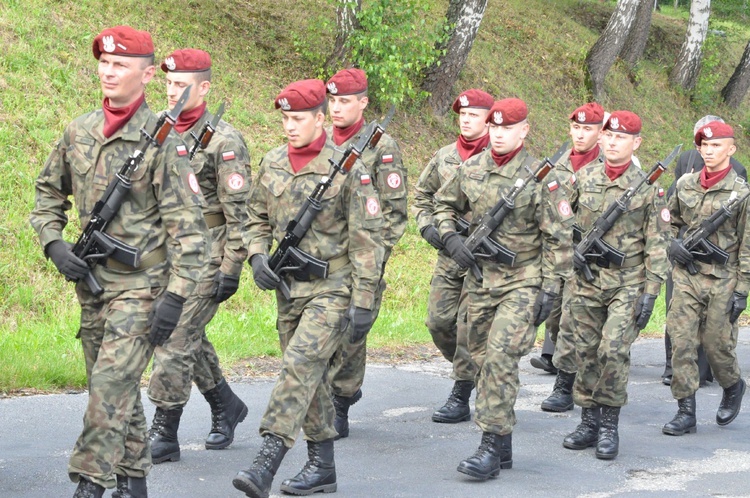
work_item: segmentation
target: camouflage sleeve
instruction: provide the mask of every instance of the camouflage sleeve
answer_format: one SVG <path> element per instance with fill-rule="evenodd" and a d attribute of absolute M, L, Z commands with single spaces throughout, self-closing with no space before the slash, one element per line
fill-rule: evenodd
<path fill-rule="evenodd" d="M 541 201 L 537 208 L 537 217 L 542 234 L 542 264 L 543 290 L 559 294 L 563 281 L 570 278 L 572 269 L 572 229 L 575 219 L 567 193 L 566 188 L 562 186 L 558 175 L 554 169 L 545 179 L 541 186 Z"/>
<path fill-rule="evenodd" d="M 436 192 L 434 197 L 435 203 L 435 208 L 433 215 L 436 224 L 441 237 L 447 233 L 456 231 L 456 223 L 461 213 L 466 212 L 470 210 L 468 199 L 461 188 L 461 179 L 463 172 L 460 168 L 457 173 Z"/>
<path fill-rule="evenodd" d="M 268 254 L 273 242 L 273 232 L 269 221 L 268 204 L 268 198 L 269 192 L 266 186 L 269 181 L 267 177 L 268 173 L 263 159 L 260 164 L 256 178 L 250 189 L 247 203 L 248 215 L 248 228 L 247 232 L 248 242 L 248 258 L 252 258 L 254 254 Z"/>
<path fill-rule="evenodd" d="M 382 233 L 387 255 L 404 234 L 408 220 L 407 201 L 408 186 L 407 181 L 407 171 L 403 164 L 401 152 L 396 142 L 389 135 L 384 135 L 379 144 L 377 158 L 380 162 L 377 168 L 378 173 L 377 178 L 379 195 L 382 202 L 382 208 L 383 216 L 387 225 L 387 230 Z"/>
<path fill-rule="evenodd" d="M 439 159 L 439 155 L 436 153 L 422 172 L 415 187 L 414 204 L 412 208 L 412 213 L 415 217 L 420 232 L 425 227 L 433 223 L 433 213 L 435 209 L 434 198 L 435 193 L 440 189 L 441 185 L 440 175 L 438 169 Z"/>
<path fill-rule="evenodd" d="M 670 214 L 670 224 L 671 228 L 670 239 L 678 237 L 680 231 L 685 224 L 682 216 L 679 199 L 677 195 L 680 189 L 680 186 L 676 180 L 673 184 L 675 190 L 673 194 L 668 194 L 668 199 L 667 203 Z"/>
<path fill-rule="evenodd" d="M 644 292 L 649 294 L 658 295 L 662 284 L 671 268 L 667 255 L 667 250 L 670 238 L 670 225 L 671 215 L 667 205 L 665 191 L 656 183 L 649 189 L 651 197 L 644 222 L 643 232 L 645 237 L 644 258 L 646 273 L 646 283 Z"/>
<path fill-rule="evenodd" d="M 750 210 L 750 199 L 745 199 L 740 207 L 738 211 L 737 227 L 740 244 L 738 256 L 738 281 L 734 291 L 747 295 L 750 291 L 750 232 L 747 225 L 750 218 L 747 211 Z M 742 195 L 746 194 L 747 187 L 746 183 L 745 190 Z"/>

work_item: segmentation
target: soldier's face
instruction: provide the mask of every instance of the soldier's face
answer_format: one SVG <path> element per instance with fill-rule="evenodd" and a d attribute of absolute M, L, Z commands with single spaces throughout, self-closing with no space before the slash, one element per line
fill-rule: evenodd
<path fill-rule="evenodd" d="M 357 95 L 336 96 L 328 93 L 328 103 L 330 115 L 334 126 L 341 128 L 346 128 L 356 123 L 362 118 L 364 109 L 366 108 L 369 101 L 368 97 L 357 98 Z"/>
<path fill-rule="evenodd" d="M 736 152 L 736 147 L 732 138 L 725 139 L 715 139 L 711 140 L 703 139 L 701 146 L 699 149 L 700 153 L 704 160 L 707 171 L 719 171 L 729 166 L 730 157 Z"/>
<path fill-rule="evenodd" d="M 641 137 L 624 133 L 619 133 L 608 130 L 602 132 L 602 147 L 604 155 L 608 163 L 612 166 L 621 166 L 626 164 L 631 161 L 634 151 L 638 149 L 642 141 Z"/>
<path fill-rule="evenodd" d="M 601 125 L 583 124 L 575 122 L 570 122 L 570 136 L 573 142 L 573 150 L 579 153 L 584 153 L 589 151 L 595 147 L 599 140 L 601 132 Z"/>
<path fill-rule="evenodd" d="M 464 139 L 471 141 L 481 137 L 488 133 L 488 124 L 485 122 L 489 111 L 485 109 L 471 108 L 461 108 L 459 114 L 459 120 L 460 132 Z"/>
<path fill-rule="evenodd" d="M 197 73 L 170 72 L 166 74 L 166 91 L 168 102 L 168 109 L 173 109 L 188 86 L 193 85 L 188 99 L 183 108 L 183 112 L 188 111 L 203 104 L 205 95 L 209 92 L 210 85 L 210 81 L 205 81 L 198 82 Z"/>
<path fill-rule="evenodd" d="M 489 128 L 490 140 L 493 151 L 499 155 L 507 154 L 519 148 L 523 142 L 529 130 L 529 125 L 527 120 L 513 125 L 498 125 L 490 123 Z"/>
<path fill-rule="evenodd" d="M 323 113 L 318 111 L 314 112 L 308 111 L 281 111 L 284 131 L 290 145 L 295 148 L 303 147 L 310 144 L 322 134 L 325 117 Z"/>
<path fill-rule="evenodd" d="M 98 71 L 102 93 L 109 99 L 111 107 L 125 107 L 138 99 L 143 92 L 145 86 L 154 76 L 154 65 L 148 65 L 145 58 L 121 56 L 102 53 L 99 58 Z"/>

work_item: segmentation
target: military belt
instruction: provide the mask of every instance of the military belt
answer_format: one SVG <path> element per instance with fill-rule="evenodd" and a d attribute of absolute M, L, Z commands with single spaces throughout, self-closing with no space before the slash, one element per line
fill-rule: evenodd
<path fill-rule="evenodd" d="M 622 265 L 618 266 L 613 263 L 607 262 L 607 266 L 603 266 L 599 264 L 599 260 L 596 261 L 597 265 L 603 268 L 607 268 L 614 267 L 621 268 L 625 269 L 635 267 L 643 264 L 643 254 L 638 254 L 638 255 L 627 257 L 624 261 Z"/>
<path fill-rule="evenodd" d="M 224 213 L 215 213 L 209 214 L 204 216 L 206 222 L 209 229 L 220 226 L 226 224 L 226 219 Z"/>
<path fill-rule="evenodd" d="M 112 258 L 108 258 L 106 264 L 107 268 L 125 272 L 129 272 L 138 271 L 153 267 L 161 263 L 167 259 L 167 251 L 164 244 L 141 259 L 138 267 L 134 268 L 128 265 L 122 263 Z"/>

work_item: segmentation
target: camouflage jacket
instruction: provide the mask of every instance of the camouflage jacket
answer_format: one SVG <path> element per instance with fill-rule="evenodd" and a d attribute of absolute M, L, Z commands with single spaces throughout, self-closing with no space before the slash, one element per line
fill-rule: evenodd
<path fill-rule="evenodd" d="M 167 259 L 146 269 L 122 271 L 96 264 L 94 275 L 105 290 L 123 290 L 137 288 L 167 286 L 167 290 L 187 298 L 202 276 L 208 255 L 207 229 L 201 210 L 206 205 L 188 160 L 185 144 L 175 132 L 171 133 L 160 148 L 149 147 L 142 165 L 131 175 L 132 189 L 106 231 L 112 237 L 140 249 L 142 260 L 154 251 L 166 249 Z M 43 247 L 56 240 L 62 239 L 62 232 L 68 221 L 67 212 L 72 206 L 68 196 L 74 197 L 82 228 L 88 223 L 93 208 L 130 155 L 135 151 L 141 137 L 141 126 L 152 133 L 158 117 L 144 103 L 126 125 L 109 138 L 103 136 L 104 114 L 100 109 L 79 117 L 67 126 L 62 137 L 50 155 L 36 182 L 36 202 L 29 221 L 39 235 Z"/>
<path fill-rule="evenodd" d="M 682 227 L 686 227 L 688 234 L 698 228 L 701 222 L 708 218 L 726 202 L 733 191 L 740 197 L 746 194 L 749 188 L 746 182 L 734 171 L 730 171 L 725 178 L 707 190 L 700 185 L 700 172 L 682 176 L 676 184 L 676 194 L 669 198 L 669 207 L 671 214 L 672 235 L 676 237 Z M 730 254 L 730 262 L 724 265 L 702 263 L 696 260 L 695 265 L 700 273 L 721 278 L 738 277 L 737 292 L 747 294 L 750 289 L 750 232 L 748 232 L 748 210 L 750 206 L 750 200 L 746 200 L 734 209 L 732 217 L 723 223 L 717 231 L 707 239 Z"/>
<path fill-rule="evenodd" d="M 299 244 L 301 250 L 326 262 L 347 257 L 351 264 L 344 265 L 341 270 L 332 272 L 327 279 L 314 279 L 308 282 L 297 281 L 288 275 L 284 277 L 290 285 L 292 298 L 313 295 L 338 289 L 343 285 L 352 288 L 352 301 L 356 306 L 372 309 L 376 290 L 380 280 L 384 251 L 380 233 L 385 225 L 377 194 L 367 176 L 367 168 L 358 160 L 347 175 L 338 174 L 334 179 L 333 186 L 327 190 L 321 201 L 322 209 Z M 330 174 L 329 160 L 336 152 L 333 141 L 328 139 L 321 153 L 297 173 L 293 171 L 287 155 L 287 144 L 269 151 L 261 162 L 256 179 L 251 188 L 248 202 L 249 214 L 249 257 L 259 253 L 268 253 L 273 241 L 279 242 L 283 239 L 288 224 L 297 214 L 322 177 Z"/>
<path fill-rule="evenodd" d="M 571 148 L 563 154 L 555 165 L 555 172 L 560 183 L 565 188 L 567 196 L 572 197 L 577 179 L 573 166 L 570 160 L 570 155 L 573 149 Z M 600 152 L 599 156 L 594 160 L 578 169 L 580 170 L 591 165 L 602 164 L 604 161 L 603 153 Z"/>
<path fill-rule="evenodd" d="M 483 287 L 510 289 L 528 286 L 539 286 L 550 292 L 559 293 L 562 281 L 571 263 L 571 229 L 574 219 L 564 192 L 555 180 L 549 181 L 551 174 L 540 184 L 531 181 L 515 200 L 515 208 L 492 234 L 493 240 L 518 253 L 516 266 L 512 267 L 497 263 L 483 263 Z M 435 195 L 436 206 L 434 218 L 441 236 L 456 229 L 455 222 L 459 214 L 471 210 L 475 215 L 470 228 L 470 232 L 474 229 L 478 220 L 500 201 L 502 195 L 508 193 L 518 179 L 527 176 L 527 167 L 532 168 L 537 161 L 523 148 L 508 164 L 498 168 L 491 156 L 491 150 L 487 150 L 468 159 L 457 172 Z"/>
<path fill-rule="evenodd" d="M 624 253 L 627 258 L 624 267 L 601 268 L 595 265 L 599 272 L 598 286 L 602 289 L 614 289 L 622 286 L 637 285 L 645 281 L 645 293 L 657 295 L 670 267 L 667 257 L 667 247 L 669 242 L 670 216 L 666 201 L 665 192 L 657 183 L 649 186 L 644 184 L 631 200 L 627 210 L 604 236 L 603 240 Z M 633 164 L 615 181 L 611 181 L 605 172 L 605 164 L 595 164 L 583 168 L 576 173 L 577 181 L 571 198 L 576 214 L 577 222 L 585 234 L 613 202 L 622 195 L 631 183 L 645 174 L 641 169 Z"/>

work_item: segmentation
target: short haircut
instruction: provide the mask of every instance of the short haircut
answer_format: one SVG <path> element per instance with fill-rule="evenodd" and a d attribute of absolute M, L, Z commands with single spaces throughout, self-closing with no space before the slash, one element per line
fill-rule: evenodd
<path fill-rule="evenodd" d="M 726 122 L 722 118 L 714 115 L 706 115 L 697 121 L 694 126 L 693 133 L 693 137 L 697 134 L 699 129 L 711 122 L 717 121 L 721 123 Z"/>
<path fill-rule="evenodd" d="M 142 59 L 142 64 L 141 68 L 144 69 L 150 66 L 156 65 L 155 64 L 155 57 L 153 53 L 149 56 L 140 57 L 141 61 Z"/>
<path fill-rule="evenodd" d="M 202 71 L 194 73 L 196 83 L 199 84 L 205 81 L 211 82 L 212 73 L 210 67 L 209 69 Z"/>
<path fill-rule="evenodd" d="M 328 104 L 328 103 L 327 99 L 324 99 L 322 103 L 318 106 L 314 108 L 310 109 L 310 110 L 314 115 L 320 112 L 325 115 L 327 114 Z"/>

